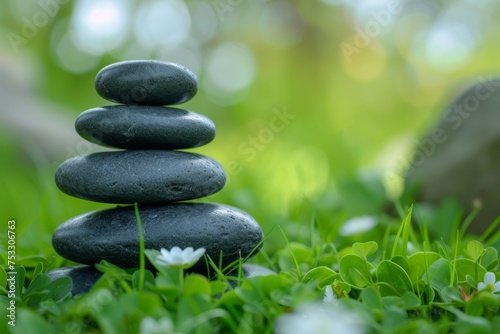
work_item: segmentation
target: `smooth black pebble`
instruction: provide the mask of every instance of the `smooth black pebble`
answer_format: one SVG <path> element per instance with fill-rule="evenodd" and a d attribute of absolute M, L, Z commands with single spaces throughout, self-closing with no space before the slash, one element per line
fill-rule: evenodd
<path fill-rule="evenodd" d="M 98 202 L 123 204 L 142 203 L 146 204 L 163 203 L 200 198 L 210 195 L 220 190 L 225 184 L 226 176 L 222 166 L 212 158 L 198 154 L 185 152 L 153 150 L 145 151 L 131 151 L 103 152 L 77 156 L 62 163 L 56 171 L 55 181 L 60 190 L 71 196 Z"/>
<path fill-rule="evenodd" d="M 156 106 L 139 106 L 117 105 L 90 109 L 80 114 L 75 123 L 75 127 L 80 136 L 97 144 L 126 149 L 181 149 L 199 147 L 212 141 L 215 136 L 215 125 L 210 119 L 202 115 L 182 109 Z"/>
<path fill-rule="evenodd" d="M 237 260 L 258 253 L 263 234 L 259 225 L 250 215 L 239 209 L 226 205 L 211 203 L 176 203 L 158 206 L 139 205 L 139 212 L 144 234 L 145 249 L 170 249 L 175 246 L 185 249 L 189 247 L 206 249 L 206 253 L 217 265 L 222 254 L 222 268 Z M 53 234 L 52 244 L 57 253 L 67 259 L 80 263 L 92 265 L 104 260 L 123 268 L 132 268 L 139 267 L 139 236 L 134 207 L 127 206 L 88 213 L 71 219 L 60 225 Z M 201 258 L 191 270 L 203 274 L 207 274 L 207 267 L 204 258 Z"/>
<path fill-rule="evenodd" d="M 196 76 L 186 67 L 176 64 L 162 61 L 152 60 L 134 60 L 115 63 L 108 66 L 99 71 L 95 79 L 95 87 L 98 94 L 106 100 L 119 103 L 137 105 L 171 105 L 183 103 L 189 100 L 196 94 L 198 87 L 198 82 Z"/>

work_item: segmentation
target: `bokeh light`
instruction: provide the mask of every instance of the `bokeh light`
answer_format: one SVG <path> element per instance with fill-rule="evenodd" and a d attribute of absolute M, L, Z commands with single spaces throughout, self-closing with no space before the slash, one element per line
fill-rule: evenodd
<path fill-rule="evenodd" d="M 243 44 L 235 42 L 227 42 L 220 45 L 214 49 L 207 59 L 206 68 L 206 74 L 204 86 L 208 93 L 215 99 L 222 94 L 229 95 L 233 93 L 240 92 L 247 88 L 252 82 L 255 77 L 257 69 L 256 61 L 251 50 Z"/>
<path fill-rule="evenodd" d="M 492 0 L 401 1 L 383 0 L 256 1 L 142 0 L 74 0 L 60 5 L 53 16 L 46 13 L 38 0 L 21 1 L 3 0 L 0 4 L 0 31 L 3 36 L 13 33 L 23 39 L 17 52 L 8 38 L 0 39 L 0 73 L 7 73 L 3 78 L 16 77 L 20 80 L 3 79 L 3 87 L 19 86 L 19 100 L 34 101 L 33 106 L 42 105 L 40 115 L 55 104 L 65 111 L 58 117 L 74 119 L 82 110 L 107 103 L 95 93 L 93 80 L 100 68 L 113 62 L 136 59 L 155 59 L 179 63 L 190 68 L 199 78 L 198 95 L 184 106 L 178 106 L 209 116 L 217 126 L 217 135 L 212 144 L 194 149 L 218 160 L 228 172 L 231 181 L 216 199 L 222 202 L 241 201 L 242 206 L 262 211 L 283 213 L 294 206 L 298 197 L 322 202 L 325 207 L 333 206 L 340 197 L 335 180 L 346 174 L 355 176 L 360 169 L 368 168 L 392 177 L 385 180 L 386 188 L 393 198 L 401 192 L 404 163 L 416 141 L 434 125 L 452 97 L 463 87 L 484 74 L 496 76 L 499 70 L 500 49 L 498 45 L 500 2 Z M 239 152 L 238 147 L 269 126 L 276 108 L 297 116 L 259 148 L 251 159 Z M 40 129 L 49 142 L 73 143 L 81 140 L 73 130 L 74 138 L 59 138 L 54 131 Z M 9 128 L 4 143 L 18 143 L 24 135 Z M 67 151 L 54 148 L 51 154 L 62 161 L 69 152 L 78 153 L 78 148 L 70 146 Z M 25 25 L 33 25 L 33 17 L 48 17 L 26 36 Z M 27 183 L 36 195 L 38 184 L 22 175 L 17 178 L 17 183 Z M 25 158 L 19 158 L 16 163 L 35 173 Z M 3 112 L 1 121 L 4 127 L 8 127 L 8 112 Z M 342 46 L 347 44 L 355 50 L 347 56 Z M 231 161 L 237 161 L 237 172 L 231 172 Z M 6 152 L 24 155 L 17 147 Z M 19 205 L 6 197 L 6 205 Z M 15 104 L 4 110 L 20 110 Z M 50 186 L 54 175 L 49 170 Z"/>
<path fill-rule="evenodd" d="M 134 32 L 139 41 L 150 47 L 159 45 L 171 47 L 175 47 L 185 41 L 189 35 L 191 27 L 191 19 L 189 11 L 184 2 L 177 0 L 157 0 L 157 1 L 141 3 L 134 20 Z"/>
<path fill-rule="evenodd" d="M 131 0 L 78 0 L 75 5 L 74 14 L 71 20 L 70 32 L 75 46 L 83 52 L 96 55 L 100 55 L 113 50 L 120 46 L 127 40 L 130 23 Z"/>

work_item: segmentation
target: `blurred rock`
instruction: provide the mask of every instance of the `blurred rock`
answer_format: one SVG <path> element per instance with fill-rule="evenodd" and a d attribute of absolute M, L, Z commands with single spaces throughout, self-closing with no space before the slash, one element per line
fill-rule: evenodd
<path fill-rule="evenodd" d="M 448 198 L 454 198 L 460 201 L 466 210 L 465 214 L 470 213 L 474 206 L 481 205 L 482 209 L 469 228 L 469 232 L 478 233 L 483 233 L 500 214 L 500 79 L 482 76 L 477 83 L 471 86 L 460 95 L 445 112 L 438 123 L 420 143 L 412 154 L 412 165 L 407 173 L 406 186 L 410 189 L 417 189 L 417 199 L 425 202 L 438 203 Z"/>
<path fill-rule="evenodd" d="M 98 146 L 90 143 L 79 137 L 74 128 L 74 118 L 76 113 L 63 106 L 53 103 L 34 93 L 30 81 L 35 80 L 29 72 L 23 68 L 27 65 L 0 54 L 0 129 L 8 139 L 18 150 L 21 154 L 26 155 L 34 162 L 44 161 L 50 164 L 78 154 L 102 151 Z"/>
<path fill-rule="evenodd" d="M 88 292 L 96 282 L 100 279 L 103 274 L 91 266 L 74 266 L 70 267 L 66 267 L 58 268 L 48 272 L 47 274 L 51 279 L 53 281 L 59 278 L 64 277 L 71 277 L 73 285 L 71 291 L 74 297 L 75 296 Z"/>

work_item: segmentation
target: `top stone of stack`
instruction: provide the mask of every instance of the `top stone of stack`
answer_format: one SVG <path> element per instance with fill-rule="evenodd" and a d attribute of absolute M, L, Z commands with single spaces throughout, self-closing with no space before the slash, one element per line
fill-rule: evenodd
<path fill-rule="evenodd" d="M 110 65 L 102 69 L 97 75 L 95 81 L 95 87 L 98 94 L 105 99 L 114 102 L 132 105 L 148 105 L 152 106 L 173 105 L 183 103 L 191 99 L 196 94 L 198 87 L 197 77 L 187 68 L 177 64 L 167 62 L 152 60 L 135 60 L 121 62 Z"/>

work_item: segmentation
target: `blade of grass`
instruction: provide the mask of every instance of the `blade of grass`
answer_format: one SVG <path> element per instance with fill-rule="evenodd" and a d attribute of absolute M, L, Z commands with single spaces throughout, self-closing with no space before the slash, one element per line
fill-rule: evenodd
<path fill-rule="evenodd" d="M 135 202 L 134 205 L 135 214 L 138 228 L 139 232 L 139 246 L 140 250 L 139 283 L 139 287 L 138 285 L 139 292 L 142 292 L 144 286 L 145 274 L 145 245 L 143 231 L 137 202 Z"/>
<path fill-rule="evenodd" d="M 407 212 L 407 213 L 400 226 L 396 235 L 394 243 L 391 254 L 391 258 L 393 258 L 396 254 L 399 239 L 401 236 L 402 246 L 402 251 L 401 255 L 406 256 L 408 241 L 409 233 L 411 226 L 411 220 L 413 208 L 413 204 Z"/>
<path fill-rule="evenodd" d="M 482 243 L 488 239 L 488 238 L 500 223 L 500 216 L 493 221 L 493 222 L 480 237 L 479 240 Z"/>
<path fill-rule="evenodd" d="M 460 228 L 460 237 L 461 239 L 464 235 L 467 229 L 472 222 L 481 210 L 481 207 L 477 206 L 478 207 L 474 207 L 473 211 L 466 217 L 461 227 Z"/>

